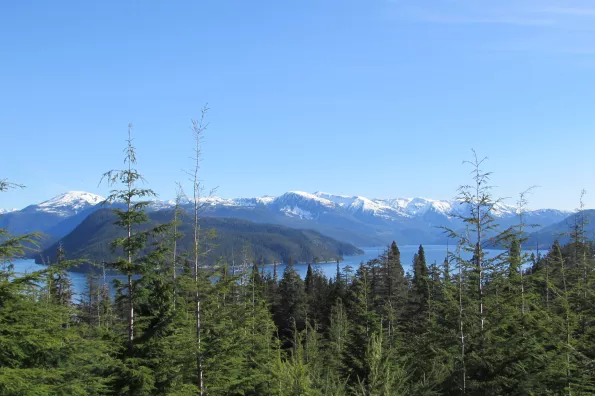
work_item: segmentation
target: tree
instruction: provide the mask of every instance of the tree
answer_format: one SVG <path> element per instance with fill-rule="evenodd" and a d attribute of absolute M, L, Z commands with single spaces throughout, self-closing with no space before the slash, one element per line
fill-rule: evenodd
<path fill-rule="evenodd" d="M 193 269 L 195 288 L 194 294 L 195 298 L 195 319 L 196 341 L 197 345 L 196 352 L 196 372 L 201 396 L 205 393 L 205 387 L 203 377 L 201 341 L 201 333 L 202 329 L 201 320 L 201 306 L 199 274 L 200 264 L 200 257 L 207 252 L 201 250 L 201 230 L 199 220 L 202 205 L 200 201 L 203 190 L 199 176 L 201 156 L 202 141 L 209 124 L 205 121 L 209 109 L 206 104 L 201 110 L 201 116 L 199 120 L 191 120 L 192 126 L 191 128 L 194 141 L 194 168 L 189 173 L 191 177 L 193 196 L 193 257 L 194 269 Z"/>
<path fill-rule="evenodd" d="M 304 282 L 295 269 L 293 264 L 293 260 L 290 256 L 289 262 L 284 271 L 283 276 L 279 283 L 279 305 L 276 310 L 276 322 L 280 333 L 281 339 L 290 340 L 296 336 L 295 331 L 300 331 L 305 328 L 307 307 L 305 288 Z"/>
<path fill-rule="evenodd" d="M 51 264 L 46 281 L 49 296 L 54 300 L 54 302 L 60 305 L 67 306 L 71 305 L 73 294 L 71 281 L 67 271 L 67 269 L 71 264 L 65 260 L 65 252 L 61 244 L 58 245 L 56 259 L 56 263 Z"/>
<path fill-rule="evenodd" d="M 20 257 L 37 242 L 38 233 L 12 237 L 5 228 L 0 230 L 0 395 L 47 395 L 52 394 L 95 395 L 110 393 L 109 384 L 115 364 L 109 342 L 90 335 L 85 326 L 72 320 L 75 316 L 70 302 L 65 279 L 47 284 L 41 292 L 39 283 L 49 279 L 56 280 L 54 267 L 24 275 L 16 274 L 10 264 L 13 259 Z M 22 186 L 0 179 L 0 192 Z"/>
<path fill-rule="evenodd" d="M 132 133 L 132 124 L 129 123 L 127 145 L 124 151 L 125 155 L 124 162 L 127 168 L 110 170 L 104 174 L 101 180 L 106 180 L 110 187 L 121 185 L 122 189 L 112 189 L 103 204 L 120 203 L 124 205 L 124 209 L 115 208 L 114 211 L 118 219 L 115 224 L 122 228 L 125 232 L 125 236 L 115 239 L 111 245 L 113 250 L 121 249 L 124 255 L 111 265 L 127 275 L 127 283 L 126 287 L 128 303 L 128 352 L 131 357 L 133 353 L 134 329 L 134 289 L 133 274 L 142 272 L 142 259 L 139 255 L 145 247 L 149 238 L 164 232 L 168 226 L 158 226 L 149 230 L 141 230 L 139 226 L 148 222 L 148 218 L 145 209 L 150 203 L 147 199 L 154 198 L 158 195 L 153 190 L 138 187 L 138 183 L 145 181 L 141 174 L 133 167 L 137 164 L 136 150 L 133 144 Z"/>
<path fill-rule="evenodd" d="M 429 276 L 429 270 L 426 262 L 425 253 L 422 245 L 420 245 L 418 251 L 414 256 L 413 261 L 413 268 L 412 291 L 409 298 L 410 310 L 410 314 L 416 322 L 423 322 L 427 315 L 429 309 L 430 295 L 430 288 L 431 280 Z"/>
<path fill-rule="evenodd" d="M 508 234 L 498 232 L 498 226 L 495 222 L 494 210 L 502 200 L 493 198 L 490 183 L 491 172 L 483 171 L 483 165 L 487 158 L 480 159 L 474 149 L 472 160 L 463 163 L 471 166 L 472 184 L 459 187 L 459 194 L 457 198 L 463 209 L 456 217 L 466 225 L 465 232 L 446 228 L 449 237 L 458 240 L 460 247 L 453 256 L 459 267 L 459 286 L 462 372 L 462 385 L 463 393 L 469 388 L 476 388 L 481 378 L 485 377 L 486 363 L 485 359 L 486 331 L 486 305 L 488 296 L 485 289 L 491 275 L 500 261 L 500 256 L 486 256 L 486 246 L 499 245 Z M 472 255 L 471 261 L 467 260 L 462 256 L 461 251 Z M 471 310 L 466 306 L 476 306 Z M 463 328 L 468 329 L 465 334 Z"/>
<path fill-rule="evenodd" d="M 306 276 L 304 280 L 305 282 L 305 286 L 306 294 L 311 295 L 313 292 L 313 272 L 311 264 L 308 264 Z"/>

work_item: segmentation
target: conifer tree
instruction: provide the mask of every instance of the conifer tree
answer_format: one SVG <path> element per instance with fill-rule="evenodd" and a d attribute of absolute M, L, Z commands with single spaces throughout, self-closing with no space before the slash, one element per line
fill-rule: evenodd
<path fill-rule="evenodd" d="M 38 233 L 15 236 L 10 235 L 4 227 L 0 231 L 0 395 L 52 395 L 56 394 L 95 395 L 110 393 L 109 382 L 115 364 L 108 343 L 103 340 L 89 336 L 84 327 L 72 319 L 74 316 L 69 302 L 65 303 L 68 293 L 63 284 L 49 284 L 45 286 L 48 298 L 39 298 L 39 283 L 44 280 L 51 269 L 25 274 L 16 274 L 11 264 L 12 260 L 21 257 L 37 243 Z M 0 183 L 0 193 L 19 186 L 1 178 Z M 62 285 L 61 294 L 57 293 Z"/>
<path fill-rule="evenodd" d="M 191 128 L 194 141 L 194 147 L 193 168 L 189 173 L 192 184 L 193 222 L 193 247 L 192 251 L 193 265 L 195 309 L 194 311 L 195 321 L 196 345 L 196 374 L 201 396 L 205 393 L 204 375 L 202 365 L 201 332 L 202 334 L 201 311 L 201 305 L 200 278 L 199 272 L 201 267 L 200 258 L 208 252 L 202 249 L 204 244 L 202 239 L 201 230 L 199 219 L 202 207 L 201 198 L 203 191 L 203 187 L 199 177 L 202 148 L 202 143 L 204 136 L 209 124 L 205 121 L 209 109 L 206 104 L 201 110 L 201 116 L 199 120 L 191 120 L 192 124 Z"/>
<path fill-rule="evenodd" d="M 65 252 L 61 243 L 58 246 L 56 258 L 56 263 L 52 263 L 49 269 L 46 281 L 48 292 L 54 302 L 60 305 L 67 306 L 71 304 L 73 296 L 72 283 L 66 270 L 69 266 L 69 264 L 65 259 Z"/>
<path fill-rule="evenodd" d="M 289 262 L 284 271 L 283 276 L 279 284 L 279 304 L 276 322 L 280 332 L 280 336 L 288 340 L 292 339 L 297 336 L 294 331 L 301 331 L 305 328 L 306 320 L 307 306 L 305 288 L 304 282 L 295 269 L 291 256 Z"/>
<path fill-rule="evenodd" d="M 409 299 L 410 309 L 410 314 L 415 322 L 422 323 L 427 316 L 430 298 L 430 287 L 431 281 L 429 275 L 429 270 L 427 266 L 423 246 L 420 245 L 418 251 L 414 256 L 413 261 L 413 268 L 412 291 Z"/>
<path fill-rule="evenodd" d="M 135 167 L 137 163 L 136 150 L 133 144 L 132 133 L 132 123 L 128 127 L 128 134 L 127 145 L 124 151 L 124 162 L 126 166 L 124 169 L 114 169 L 107 172 L 103 175 L 102 180 L 106 180 L 110 187 L 121 185 L 122 189 L 112 189 L 103 204 L 119 203 L 124 205 L 124 210 L 117 207 L 114 211 L 118 219 L 115 224 L 124 230 L 125 236 L 115 239 L 112 244 L 112 249 L 116 250 L 120 248 L 125 256 L 120 258 L 111 264 L 120 271 L 127 275 L 126 293 L 128 302 L 128 354 L 133 355 L 133 345 L 135 334 L 134 329 L 135 289 L 132 275 L 143 272 L 142 257 L 138 257 L 145 247 L 149 238 L 164 232 L 167 226 L 158 226 L 148 230 L 139 227 L 149 221 L 145 209 L 150 203 L 149 199 L 158 196 L 150 189 L 138 187 L 139 182 L 144 182 L 144 179 Z"/>
<path fill-rule="evenodd" d="M 362 263 L 359 267 L 349 286 L 346 305 L 352 322 L 350 341 L 346 361 L 349 368 L 349 381 L 352 386 L 356 386 L 360 381 L 366 379 L 368 375 L 366 363 L 366 352 L 372 337 L 375 334 L 379 334 L 382 327 L 383 321 L 376 308 L 375 296 L 373 294 L 370 268 L 366 263 Z"/>
<path fill-rule="evenodd" d="M 313 273 L 311 264 L 308 264 L 306 276 L 304 280 L 306 293 L 310 296 L 313 292 Z"/>

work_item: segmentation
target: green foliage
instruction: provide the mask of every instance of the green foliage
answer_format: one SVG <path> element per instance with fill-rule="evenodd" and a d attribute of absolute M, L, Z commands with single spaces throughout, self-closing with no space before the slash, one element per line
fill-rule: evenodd
<path fill-rule="evenodd" d="M 4 395 L 63 394 L 82 395 L 96 395 L 109 393 L 113 373 L 118 364 L 114 357 L 113 346 L 100 338 L 94 330 L 74 320 L 74 308 L 66 306 L 59 301 L 40 294 L 35 285 L 14 281 L 13 286 L 2 295 L 0 314 L 0 393 Z"/>
<path fill-rule="evenodd" d="M 282 278 L 279 283 L 279 304 L 276 309 L 277 313 L 275 320 L 279 329 L 281 336 L 290 339 L 294 336 L 295 330 L 300 331 L 304 329 L 306 324 L 306 316 L 307 312 L 306 307 L 307 302 L 305 286 L 304 282 L 294 268 L 291 257 L 289 263 L 286 267 Z"/>
<path fill-rule="evenodd" d="M 262 261 L 266 263 L 279 262 L 287 262 L 290 256 L 299 262 L 312 262 L 314 257 L 323 257 L 332 263 L 346 255 L 358 254 L 362 251 L 351 245 L 343 243 L 309 230 L 298 230 L 276 225 L 252 223 L 244 220 L 206 217 L 201 217 L 200 222 L 201 230 L 212 231 L 212 238 L 205 239 L 201 250 L 209 253 L 205 257 L 206 262 L 212 264 L 222 257 L 228 262 L 239 259 L 240 246 L 248 246 L 252 256 L 258 262 Z M 114 252 L 111 248 L 113 239 L 123 242 L 126 231 L 115 224 L 117 218 L 111 209 L 101 209 L 89 216 L 72 232 L 61 240 L 63 247 L 68 253 L 71 259 L 85 259 L 92 262 L 115 261 L 118 256 L 125 253 L 119 244 Z M 177 250 L 179 255 L 193 250 L 192 218 L 189 214 L 178 211 L 178 237 Z M 137 230 L 145 232 L 165 224 L 170 224 L 175 211 L 165 210 L 147 213 L 149 222 L 138 225 Z M 42 256 L 54 261 L 59 244 L 57 243 L 42 252 Z M 150 244 L 153 239 L 145 234 L 139 234 L 134 243 L 146 241 Z M 82 271 L 90 270 L 90 266 L 82 265 L 78 268 Z M 145 254 L 146 250 L 140 250 L 139 254 Z M 207 240 L 210 245 L 206 247 Z"/>
<path fill-rule="evenodd" d="M 348 248 L 314 233 L 227 219 L 200 218 L 202 240 L 206 229 L 217 229 L 217 248 L 195 269 L 192 226 L 180 211 L 144 212 L 151 191 L 133 186 L 141 177 L 132 167 L 136 159 L 130 138 L 126 152 L 128 169 L 106 173 L 110 181 L 124 184 L 109 196 L 123 205 L 115 212 L 98 211 L 46 255 L 53 260 L 47 270 L 23 276 L 15 274 L 9 262 L 24 255 L 37 235 L 12 236 L 0 228 L 0 395 L 183 395 L 192 394 L 233 395 L 595 395 L 595 245 L 589 239 L 588 217 L 581 205 L 563 245 L 555 241 L 545 256 L 523 254 L 527 241 L 521 205 L 518 224 L 497 235 L 493 212 L 499 201 L 491 196 L 488 173 L 480 169 L 483 163 L 476 156 L 472 162 L 473 185 L 460 188 L 460 200 L 470 210 L 462 218 L 467 228 L 447 231 L 458 243 L 441 264 L 427 263 L 422 245 L 414 256 L 412 274 L 404 274 L 399 247 L 394 241 L 378 258 L 341 270 L 338 259 Z M 112 262 L 129 276 L 128 282 L 117 283 L 114 297 L 100 275 L 89 273 L 87 289 L 79 302 L 72 301 L 67 269 L 73 263 L 69 258 L 86 256 Z M 294 269 L 294 260 L 316 262 L 337 258 L 336 277 L 328 280 L 314 264 L 303 281 Z M 283 277 L 265 274 L 264 261 L 288 261 Z M 490 257 L 485 250 L 496 243 L 506 249 Z M 200 304 L 200 344 L 197 332 L 197 300 Z M 199 253 L 214 247 L 201 244 Z M 0 179 L 0 191 L 10 185 Z"/>

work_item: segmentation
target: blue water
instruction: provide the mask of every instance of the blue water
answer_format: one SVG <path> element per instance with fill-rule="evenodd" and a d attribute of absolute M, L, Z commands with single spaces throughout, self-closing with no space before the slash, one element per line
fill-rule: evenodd
<path fill-rule="evenodd" d="M 85 273 L 77 272 L 68 272 L 69 276 L 71 280 L 74 293 L 73 297 L 73 301 L 77 302 L 81 299 L 82 295 L 86 290 L 87 278 Z M 48 267 L 40 264 L 36 264 L 34 260 L 28 259 L 26 260 L 17 260 L 13 262 L 15 272 L 19 274 L 26 274 L 45 269 Z M 114 293 L 113 282 L 116 278 L 125 281 L 127 277 L 117 272 L 106 272 L 105 279 L 105 283 L 109 285 L 111 291 Z M 101 282 L 103 282 L 102 278 Z"/>
<path fill-rule="evenodd" d="M 345 256 L 344 261 L 340 262 L 341 269 L 350 266 L 355 270 L 362 263 L 377 257 L 382 254 L 383 248 L 373 247 L 375 248 L 360 248 L 364 251 L 364 255 L 352 256 Z M 428 265 L 434 263 L 441 264 L 447 253 L 447 245 L 425 245 L 424 249 Z M 411 265 L 414 255 L 418 250 L 418 245 L 405 245 L 399 247 L 401 254 L 401 262 L 406 272 L 411 271 Z M 69 272 L 75 294 L 73 300 L 78 300 L 86 288 L 86 275 L 78 272 Z M 13 263 L 15 267 L 15 271 L 22 274 L 37 271 L 46 268 L 44 265 L 37 264 L 32 260 L 18 260 Z M 328 263 L 318 263 L 317 266 L 327 277 L 334 278 L 336 273 L 336 262 L 330 262 Z M 114 279 L 126 280 L 126 277 L 116 272 L 106 272 L 105 280 L 111 287 Z M 294 267 L 303 278 L 306 275 L 308 264 L 295 264 Z M 277 264 L 277 275 L 280 280 L 286 265 L 285 264 Z M 273 265 L 265 265 L 265 271 L 272 274 L 273 272 Z M 497 250 L 486 250 L 487 255 L 502 252 Z"/>

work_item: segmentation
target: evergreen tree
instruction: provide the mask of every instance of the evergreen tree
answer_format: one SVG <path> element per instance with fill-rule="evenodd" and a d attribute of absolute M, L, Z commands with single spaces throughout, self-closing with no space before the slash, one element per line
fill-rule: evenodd
<path fill-rule="evenodd" d="M 97 395 L 110 393 L 110 383 L 115 364 L 109 343 L 89 333 L 85 326 L 74 321 L 74 310 L 70 303 L 66 279 L 62 278 L 52 284 L 48 282 L 41 293 L 39 283 L 43 280 L 56 280 L 54 268 L 24 275 L 16 274 L 11 264 L 12 260 L 23 256 L 26 250 L 36 245 L 38 233 L 16 236 L 10 235 L 6 229 L 1 228 L 0 236 L 0 395 L 48 395 L 52 394 Z M 20 186 L 0 179 L 0 193 Z"/>
<path fill-rule="evenodd" d="M 301 278 L 295 269 L 293 264 L 293 260 L 290 256 L 289 262 L 284 271 L 283 276 L 279 284 L 279 304 L 275 321 L 279 329 L 281 339 L 290 340 L 296 336 L 294 329 L 301 332 L 305 327 L 306 321 L 307 305 L 304 281 Z"/>
<path fill-rule="evenodd" d="M 427 266 L 423 246 L 420 245 L 418 251 L 414 256 L 413 261 L 413 268 L 412 289 L 408 299 L 409 307 L 409 315 L 414 323 L 422 324 L 422 328 L 412 329 L 414 332 L 418 332 L 424 328 L 423 324 L 426 319 L 428 319 L 428 315 L 430 300 L 430 286 L 432 281 L 429 275 L 429 270 Z"/>
<path fill-rule="evenodd" d="M 368 346 L 371 341 L 371 337 L 375 334 L 379 334 L 382 327 L 382 317 L 377 313 L 376 306 L 375 297 L 372 292 L 372 285 L 369 266 L 362 263 L 356 272 L 348 291 L 347 304 L 347 309 L 351 316 L 352 323 L 350 341 L 346 358 L 348 369 L 349 381 L 353 387 L 369 375 L 366 363 L 366 355 Z"/>
<path fill-rule="evenodd" d="M 165 232 L 166 226 L 159 226 L 149 230 L 141 230 L 139 226 L 149 221 L 144 209 L 151 203 L 147 199 L 153 198 L 157 195 L 151 190 L 137 187 L 138 182 L 144 181 L 143 176 L 133 167 L 137 164 L 136 152 L 131 134 L 133 129 L 131 123 L 128 128 L 127 146 L 125 150 L 125 160 L 126 168 L 119 170 L 114 169 L 105 173 L 102 178 L 107 180 L 109 186 L 121 184 L 123 188 L 119 190 L 113 188 L 104 203 L 112 203 L 116 202 L 124 204 L 124 209 L 117 208 L 113 210 L 118 218 L 116 224 L 124 229 L 126 236 L 113 240 L 112 249 L 121 249 L 125 255 L 112 264 L 116 268 L 127 275 L 126 291 L 128 302 L 128 351 L 131 356 L 133 352 L 134 331 L 135 287 L 133 280 L 133 275 L 142 272 L 142 258 L 138 256 L 145 247 L 149 237 Z"/>

